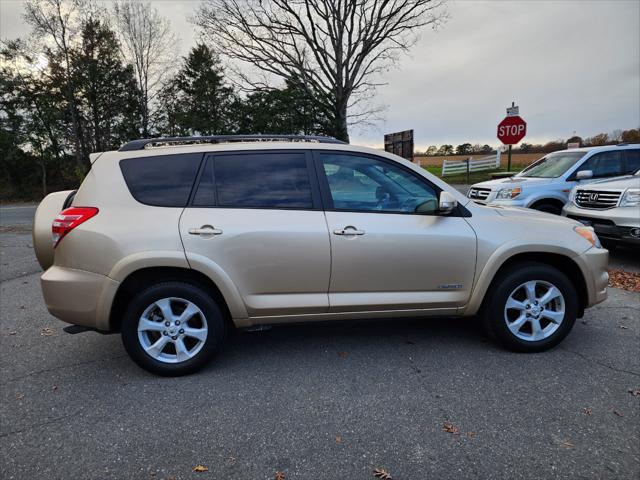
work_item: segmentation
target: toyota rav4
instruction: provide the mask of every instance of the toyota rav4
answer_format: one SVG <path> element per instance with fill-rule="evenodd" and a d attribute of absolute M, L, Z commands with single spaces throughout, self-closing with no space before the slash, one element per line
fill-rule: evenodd
<path fill-rule="evenodd" d="M 73 325 L 65 329 L 73 334 L 86 329 L 120 333 L 126 351 L 139 366 L 161 375 L 179 375 L 197 371 L 220 349 L 229 329 L 297 322 L 355 319 L 445 316 L 478 316 L 491 336 L 511 350 L 536 353 L 554 346 L 566 336 L 586 308 L 606 299 L 608 251 L 602 248 L 593 229 L 572 220 L 530 210 L 478 205 L 423 169 L 392 154 L 349 145 L 327 137 L 246 136 L 137 140 L 112 151 L 92 155 L 90 170 L 77 192 L 59 192 L 48 195 L 37 208 L 33 232 L 36 255 L 45 272 L 40 279 L 46 304 L 51 314 Z"/>

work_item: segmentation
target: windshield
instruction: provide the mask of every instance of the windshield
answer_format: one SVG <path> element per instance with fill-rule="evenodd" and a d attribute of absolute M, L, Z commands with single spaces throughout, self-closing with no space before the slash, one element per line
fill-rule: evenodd
<path fill-rule="evenodd" d="M 585 152 L 568 152 L 564 151 L 550 154 L 540 159 L 515 176 L 518 177 L 528 177 L 551 178 L 556 178 L 562 175 L 581 158 L 585 155 Z"/>

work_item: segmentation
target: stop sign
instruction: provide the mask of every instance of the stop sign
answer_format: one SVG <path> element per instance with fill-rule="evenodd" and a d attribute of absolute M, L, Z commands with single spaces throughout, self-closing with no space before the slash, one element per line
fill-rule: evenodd
<path fill-rule="evenodd" d="M 497 138 L 502 141 L 503 144 L 508 145 L 514 145 L 521 141 L 526 136 L 526 122 L 519 116 L 507 116 L 498 124 L 497 133 Z"/>

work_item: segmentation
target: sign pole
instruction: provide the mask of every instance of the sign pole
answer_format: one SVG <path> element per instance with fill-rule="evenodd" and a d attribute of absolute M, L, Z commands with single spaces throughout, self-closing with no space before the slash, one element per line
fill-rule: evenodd
<path fill-rule="evenodd" d="M 512 146 L 510 143 L 508 146 L 508 167 L 507 171 L 510 172 L 511 170 L 512 151 Z M 512 101 L 512 108 L 515 107 L 515 102 Z"/>

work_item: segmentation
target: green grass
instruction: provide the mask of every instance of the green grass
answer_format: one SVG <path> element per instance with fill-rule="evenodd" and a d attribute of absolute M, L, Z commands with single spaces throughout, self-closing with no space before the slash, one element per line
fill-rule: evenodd
<path fill-rule="evenodd" d="M 450 184 L 473 184 L 491 179 L 491 174 L 499 172 L 508 171 L 504 168 L 477 172 L 470 172 L 468 180 L 466 172 L 462 174 L 448 175 L 443 177 L 441 174 L 442 168 L 439 166 L 426 166 L 425 169 Z"/>

